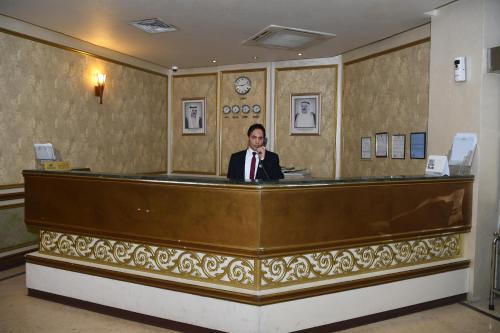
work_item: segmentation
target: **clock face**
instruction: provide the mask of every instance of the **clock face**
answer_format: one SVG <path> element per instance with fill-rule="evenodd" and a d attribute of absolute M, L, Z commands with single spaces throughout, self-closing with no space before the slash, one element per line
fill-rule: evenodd
<path fill-rule="evenodd" d="M 227 105 L 223 107 L 223 113 L 226 114 L 230 113 L 231 111 L 231 107 Z"/>
<path fill-rule="evenodd" d="M 248 77 L 242 76 L 241 76 L 237 78 L 234 83 L 235 90 L 238 94 L 243 95 L 247 94 L 250 91 L 251 87 L 251 81 Z"/>
<path fill-rule="evenodd" d="M 250 106 L 248 105 L 243 105 L 241 109 L 242 113 L 248 113 L 250 110 Z"/>
<path fill-rule="evenodd" d="M 260 105 L 255 104 L 254 106 L 253 104 L 252 111 L 255 113 L 260 113 L 261 109 Z"/>
<path fill-rule="evenodd" d="M 240 111 L 240 107 L 237 105 L 233 105 L 231 109 L 233 113 L 238 113 Z"/>

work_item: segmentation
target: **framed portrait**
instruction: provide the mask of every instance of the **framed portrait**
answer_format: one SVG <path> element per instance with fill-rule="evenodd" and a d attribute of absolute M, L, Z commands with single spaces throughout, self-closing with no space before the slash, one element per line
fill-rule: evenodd
<path fill-rule="evenodd" d="M 292 94 L 291 97 L 290 120 L 290 135 L 319 135 L 320 131 L 321 110 L 320 105 L 320 94 L 310 93 L 312 94 Z"/>
<path fill-rule="evenodd" d="M 413 159 L 425 159 L 426 157 L 426 132 L 414 132 L 410 134 L 410 158 Z"/>
<path fill-rule="evenodd" d="M 405 147 L 406 135 L 402 134 L 398 134 L 396 135 L 392 135 L 391 148 L 391 158 L 394 159 L 405 159 Z"/>
<path fill-rule="evenodd" d="M 361 140 L 361 159 L 368 160 L 366 159 L 371 159 L 371 137 L 362 137 Z"/>
<path fill-rule="evenodd" d="M 190 99 L 182 99 L 183 125 L 182 135 L 202 135 L 206 133 L 205 118 L 205 98 L 194 98 Z"/>
<path fill-rule="evenodd" d="M 388 155 L 388 134 L 387 132 L 383 132 L 381 133 L 376 133 L 375 138 L 375 156 L 378 157 L 387 157 Z"/>

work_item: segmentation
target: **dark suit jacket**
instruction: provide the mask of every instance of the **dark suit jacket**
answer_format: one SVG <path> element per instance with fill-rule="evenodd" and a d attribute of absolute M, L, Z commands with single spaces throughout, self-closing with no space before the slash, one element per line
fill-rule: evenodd
<path fill-rule="evenodd" d="M 272 152 L 266 150 L 265 157 L 261 162 L 262 167 L 258 167 L 256 179 L 268 180 L 272 180 L 283 179 L 284 177 L 279 164 L 279 156 Z M 244 180 L 245 170 L 245 162 L 246 154 L 247 150 L 245 150 L 232 154 L 230 160 L 227 174 L 227 178 L 231 179 Z"/>

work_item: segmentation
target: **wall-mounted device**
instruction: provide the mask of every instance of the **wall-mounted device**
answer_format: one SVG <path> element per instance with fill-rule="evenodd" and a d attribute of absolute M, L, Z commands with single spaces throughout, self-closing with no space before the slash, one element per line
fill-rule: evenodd
<path fill-rule="evenodd" d="M 466 81 L 466 68 L 465 57 L 456 57 L 454 60 L 454 80 L 457 82 L 461 82 Z"/>
<path fill-rule="evenodd" d="M 488 51 L 488 72 L 500 74 L 500 46 L 496 46 L 498 47 L 489 48 Z"/>

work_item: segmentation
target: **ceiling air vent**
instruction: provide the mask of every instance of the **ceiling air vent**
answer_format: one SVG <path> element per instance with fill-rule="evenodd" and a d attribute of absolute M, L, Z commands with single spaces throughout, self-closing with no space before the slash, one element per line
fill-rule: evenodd
<path fill-rule="evenodd" d="M 147 19 L 130 22 L 130 24 L 138 28 L 139 29 L 148 33 L 153 33 L 169 32 L 178 31 L 178 28 L 173 25 L 167 24 L 159 19 L 157 18 L 150 18 L 152 19 Z"/>
<path fill-rule="evenodd" d="M 271 25 L 267 27 L 243 42 L 243 45 L 264 47 L 269 48 L 274 48 L 290 50 L 302 50 L 337 36 L 334 34 L 327 33 L 279 26 Z"/>

